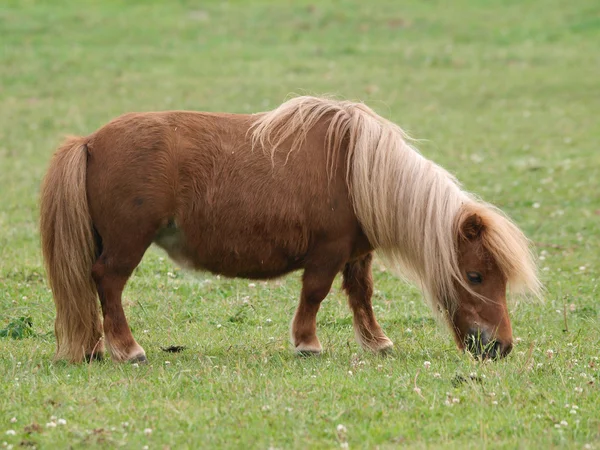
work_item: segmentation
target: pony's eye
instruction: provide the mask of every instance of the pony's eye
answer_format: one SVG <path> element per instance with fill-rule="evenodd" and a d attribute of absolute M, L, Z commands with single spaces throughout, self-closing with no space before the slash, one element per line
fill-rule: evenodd
<path fill-rule="evenodd" d="M 472 284 L 481 284 L 483 280 L 483 278 L 481 274 L 477 272 L 467 272 L 467 277 L 468 281 Z"/>

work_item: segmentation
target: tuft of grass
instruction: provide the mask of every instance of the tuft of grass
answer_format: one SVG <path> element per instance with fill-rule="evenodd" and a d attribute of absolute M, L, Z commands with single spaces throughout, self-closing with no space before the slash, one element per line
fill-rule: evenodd
<path fill-rule="evenodd" d="M 214 2 L 107 1 L 101 2 L 5 0 L 0 7 L 0 323 L 8 335 L 0 341 L 0 441 L 16 447 L 235 448 L 456 448 L 600 448 L 598 278 L 600 263 L 600 130 L 596 116 L 600 109 L 599 4 L 592 0 L 411 2 L 382 1 Z M 510 308 L 517 343 L 508 359 L 484 364 L 457 352 L 450 336 L 434 322 L 418 291 L 376 266 L 374 310 L 396 347 L 387 358 L 365 353 L 354 343 L 351 317 L 338 281 L 319 313 L 319 335 L 326 352 L 317 358 L 296 358 L 288 341 L 288 327 L 301 289 L 298 273 L 277 281 L 254 283 L 180 271 L 159 250 L 151 249 L 127 286 L 123 301 L 133 332 L 151 360 L 147 366 L 117 365 L 109 361 L 75 366 L 52 362 L 54 307 L 43 274 L 37 225 L 39 184 L 52 153 L 65 134 L 88 134 L 122 112 L 172 109 L 253 112 L 276 107 L 291 93 L 326 93 L 364 101 L 420 139 L 421 152 L 455 173 L 465 186 L 510 214 L 534 241 L 546 290 L 545 302 L 512 301 Z M 9 330 L 18 330 L 22 339 L 8 339 Z M 168 348 L 186 347 L 182 352 L 164 352 Z"/>
<path fill-rule="evenodd" d="M 0 330 L 0 338 L 5 337 L 16 339 L 22 339 L 26 337 L 34 336 L 35 334 L 33 330 L 33 323 L 31 317 L 20 317 L 9 322 L 6 328 Z"/>

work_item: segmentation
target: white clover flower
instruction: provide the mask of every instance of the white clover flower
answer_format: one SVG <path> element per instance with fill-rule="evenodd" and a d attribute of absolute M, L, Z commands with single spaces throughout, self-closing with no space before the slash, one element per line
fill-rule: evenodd
<path fill-rule="evenodd" d="M 48 423 L 46 423 L 46 427 L 49 428 L 55 428 L 57 426 L 56 422 L 52 421 Z"/>
<path fill-rule="evenodd" d="M 347 432 L 347 428 L 342 424 L 338 424 L 336 428 L 337 432 L 340 433 L 345 433 Z"/>
<path fill-rule="evenodd" d="M 67 421 L 65 419 L 61 418 L 59 418 L 57 422 L 58 425 L 66 425 Z"/>
<path fill-rule="evenodd" d="M 10 423 L 15 423 L 17 422 L 17 418 L 16 417 L 12 417 L 10 420 Z"/>
<path fill-rule="evenodd" d="M 12 436 L 16 435 L 16 431 L 11 429 L 10 429 L 8 430 L 7 430 L 5 434 L 8 435 L 12 435 Z"/>
<path fill-rule="evenodd" d="M 424 361 L 423 366 L 424 364 L 425 369 L 429 369 L 431 366 L 431 362 L 429 361 Z"/>
<path fill-rule="evenodd" d="M 148 436 L 152 434 L 153 430 L 150 428 L 145 428 L 143 432 L 144 432 L 144 434 Z"/>

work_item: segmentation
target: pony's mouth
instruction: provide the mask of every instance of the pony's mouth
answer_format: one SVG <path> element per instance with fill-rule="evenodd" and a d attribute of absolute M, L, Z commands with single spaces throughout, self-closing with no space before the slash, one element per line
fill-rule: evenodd
<path fill-rule="evenodd" d="M 512 343 L 505 344 L 498 340 L 490 338 L 489 333 L 484 330 L 478 329 L 471 329 L 468 333 L 465 339 L 465 351 L 467 351 L 477 358 L 484 359 L 482 360 L 490 359 L 494 360 L 502 358 L 508 355 L 512 349 Z"/>

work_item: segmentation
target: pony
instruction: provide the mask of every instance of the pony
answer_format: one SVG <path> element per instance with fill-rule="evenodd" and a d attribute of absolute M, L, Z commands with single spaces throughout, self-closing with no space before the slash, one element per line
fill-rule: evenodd
<path fill-rule="evenodd" d="M 300 300 L 291 324 L 291 340 L 296 351 L 305 354 L 321 353 L 322 348 L 316 333 L 316 315 L 336 276 L 342 272 L 357 341 L 367 350 L 384 353 L 393 346 L 374 316 L 371 300 L 373 292 L 372 260 L 374 251 L 394 271 L 421 288 L 435 314 L 446 322 L 459 348 L 482 358 L 500 358 L 512 349 L 512 331 L 506 301 L 506 291 L 539 294 L 541 288 L 529 240 L 504 213 L 463 190 L 452 175 L 420 154 L 400 127 L 380 116 L 364 104 L 307 96 L 293 98 L 268 113 L 242 114 L 178 111 L 131 113 L 120 116 L 87 137 L 71 137 L 55 152 L 41 187 L 40 226 L 43 255 L 56 309 L 55 331 L 57 346 L 55 358 L 76 362 L 102 357 L 107 349 L 113 360 L 147 362 L 145 351 L 133 337 L 120 300 L 125 285 L 152 242 L 163 248 L 174 261 L 188 268 L 206 270 L 229 277 L 268 279 L 303 269 Z"/>

